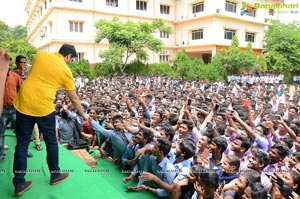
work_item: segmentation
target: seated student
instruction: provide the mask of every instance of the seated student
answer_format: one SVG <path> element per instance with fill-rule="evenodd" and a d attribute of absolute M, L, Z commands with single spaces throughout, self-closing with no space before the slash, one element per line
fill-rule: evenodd
<path fill-rule="evenodd" d="M 103 109 L 98 109 L 100 108 L 96 109 L 96 117 L 97 121 L 101 127 L 102 126 L 104 128 L 105 128 L 106 120 L 106 116 L 107 114 L 105 110 Z M 98 146 L 102 146 L 101 145 L 103 141 L 104 143 L 105 137 L 101 135 L 99 131 L 96 131 L 97 138 L 98 142 Z"/>
<path fill-rule="evenodd" d="M 99 146 L 97 144 L 97 137 L 95 132 L 91 125 L 88 121 L 84 121 L 82 126 L 81 135 L 86 139 L 91 141 L 90 149 L 91 148 L 98 148 L 95 146 Z M 96 120 L 96 107 L 90 107 L 88 111 L 88 113 L 91 119 Z"/>
<path fill-rule="evenodd" d="M 176 177 L 171 184 L 169 184 L 164 182 L 158 178 L 154 178 L 153 181 L 161 187 L 165 189 L 166 191 L 171 192 L 175 190 L 173 189 L 181 189 L 182 188 L 176 184 L 179 184 L 182 180 L 187 179 L 187 175 L 189 174 L 192 163 L 191 159 L 194 155 L 196 150 L 196 145 L 195 141 L 191 138 L 185 138 L 177 145 L 175 153 L 175 157 L 172 161 L 175 168 L 176 173 Z M 180 192 L 180 190 L 175 191 Z"/>
<path fill-rule="evenodd" d="M 111 144 L 109 141 L 106 142 L 107 139 L 105 136 L 101 135 L 101 133 L 99 131 L 95 131 L 97 139 L 97 144 L 99 147 L 99 149 L 100 153 L 95 155 L 94 158 L 97 159 L 103 156 L 103 157 L 107 157 L 107 155 L 106 153 L 110 150 L 100 150 L 102 146 L 102 149 L 108 149 L 108 145 Z M 100 124 L 98 125 L 102 126 L 104 129 L 106 125 L 106 110 L 102 109 L 104 108 L 98 108 L 97 106 L 96 113 L 96 121 Z M 105 142 L 107 143 L 103 144 Z"/>
<path fill-rule="evenodd" d="M 112 117 L 113 128 L 115 129 L 111 130 L 107 130 L 102 127 L 95 121 L 90 118 L 89 117 L 89 121 L 94 129 L 97 131 L 100 131 L 100 133 L 107 137 L 112 141 L 113 149 L 113 158 L 115 163 L 119 165 L 121 161 L 122 156 L 126 149 L 127 144 L 131 141 L 132 141 L 132 134 L 128 132 L 125 128 L 123 124 L 123 119 L 121 115 L 116 115 Z"/>
<path fill-rule="evenodd" d="M 135 162 L 134 167 L 131 173 L 128 177 L 124 178 L 123 182 L 126 183 L 127 183 L 131 180 L 136 176 L 137 177 L 140 173 L 142 171 L 148 171 L 148 169 L 146 165 L 149 158 L 149 154 L 145 153 L 133 159 L 135 159 L 136 160 L 132 162 L 134 163 Z M 143 128 L 138 131 L 139 132 L 135 135 L 136 139 L 135 140 L 137 144 L 135 148 L 135 152 L 138 150 L 148 146 L 151 142 L 152 141 L 154 136 L 152 131 L 148 129 L 144 128 Z"/>
<path fill-rule="evenodd" d="M 148 182 L 157 182 L 158 180 L 169 185 L 172 184 L 174 179 L 176 175 L 176 171 L 174 166 L 167 157 L 167 155 L 170 151 L 171 147 L 171 143 L 168 139 L 159 138 L 156 144 L 152 150 L 153 158 L 152 155 L 149 162 L 150 166 L 150 172 L 144 172 L 140 174 L 139 180 L 144 183 L 140 185 L 133 189 L 134 191 L 146 190 L 152 193 L 156 194 L 160 197 L 165 197 L 170 196 L 170 191 L 166 190 L 164 187 L 157 183 L 155 184 L 158 186 L 150 186 L 144 185 Z"/>
<path fill-rule="evenodd" d="M 243 197 L 242 195 L 243 199 L 268 199 L 268 195 L 263 186 L 260 182 L 255 182 L 257 183 L 251 184 L 246 188 Z"/>
<path fill-rule="evenodd" d="M 75 125 L 73 120 L 68 117 L 68 110 L 62 109 L 60 112 L 61 117 L 62 118 L 58 119 L 58 130 L 57 139 L 60 144 L 67 143 L 71 140 L 75 139 L 74 138 L 74 131 Z"/>
<path fill-rule="evenodd" d="M 125 151 L 123 155 L 122 156 L 122 165 L 124 169 L 129 170 L 131 171 L 134 166 L 136 163 L 135 155 L 137 148 L 136 150 L 137 144 L 136 140 L 136 136 L 135 134 L 132 138 L 132 142 L 128 143 Z"/>

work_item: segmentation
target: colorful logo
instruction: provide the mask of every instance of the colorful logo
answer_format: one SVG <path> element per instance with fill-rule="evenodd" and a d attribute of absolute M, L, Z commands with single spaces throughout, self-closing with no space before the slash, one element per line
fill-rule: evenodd
<path fill-rule="evenodd" d="M 248 4 L 250 3 L 242 2 L 242 6 L 241 10 L 243 11 L 240 12 L 241 16 L 242 16 L 247 13 L 250 13 L 254 11 L 254 8 L 253 7 Z"/>
<path fill-rule="evenodd" d="M 255 9 L 265 9 L 267 10 L 274 9 L 272 10 L 276 9 L 276 12 L 281 13 L 286 13 L 297 14 L 300 12 L 297 10 L 286 10 L 287 9 L 299 9 L 299 3 L 291 4 L 286 4 L 285 5 L 284 0 L 274 0 L 274 3 L 255 3 L 252 5 L 246 2 L 242 2 L 242 6 L 240 14 L 241 14 L 242 17 L 245 14 L 254 12 Z M 284 10 L 282 9 L 286 9 Z"/>

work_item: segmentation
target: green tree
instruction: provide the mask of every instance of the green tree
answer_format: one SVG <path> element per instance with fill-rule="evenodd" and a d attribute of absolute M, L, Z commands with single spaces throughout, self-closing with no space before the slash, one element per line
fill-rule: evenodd
<path fill-rule="evenodd" d="M 263 72 L 267 70 L 268 69 L 266 59 L 264 54 L 260 54 L 258 58 L 257 65 L 258 63 L 258 69 Z"/>
<path fill-rule="evenodd" d="M 235 35 L 232 39 L 231 47 L 230 48 L 228 52 L 225 52 L 225 61 L 227 62 L 226 65 L 226 69 L 229 74 L 240 74 L 241 72 L 241 61 L 239 43 L 238 39 Z"/>
<path fill-rule="evenodd" d="M 196 58 L 195 58 L 191 60 L 187 55 L 185 49 L 181 49 L 183 50 L 175 56 L 173 67 L 174 73 L 172 76 L 180 76 L 184 79 L 189 80 L 206 79 L 208 74 L 206 73 L 207 67 L 206 69 L 207 66 L 202 59 Z M 215 74 L 211 75 L 214 76 L 214 75 Z"/>
<path fill-rule="evenodd" d="M 222 79 L 227 79 L 227 75 L 235 74 L 239 74 L 242 72 L 248 72 L 246 73 L 252 72 L 252 71 L 255 65 L 256 66 L 258 61 L 256 56 L 254 55 L 253 54 L 252 44 L 250 41 L 247 46 L 247 47 L 244 52 L 240 52 L 239 42 L 237 37 L 235 35 L 232 40 L 231 46 L 229 50 L 227 52 L 224 48 L 222 52 L 218 52 L 213 58 L 210 66 L 207 68 L 212 67 L 216 68 L 219 73 L 219 75 L 224 78 Z M 214 75 L 212 75 L 211 79 L 215 79 Z M 214 71 L 216 70 L 210 69 L 210 71 Z"/>
<path fill-rule="evenodd" d="M 255 65 L 256 67 L 257 61 L 258 61 L 256 56 L 253 54 L 252 43 L 250 42 L 248 42 L 247 47 L 245 51 L 240 53 L 240 67 L 248 73 L 252 71 L 254 67 Z"/>
<path fill-rule="evenodd" d="M 10 55 L 14 58 L 18 55 L 22 55 L 26 56 L 27 60 L 31 61 L 34 55 L 36 54 L 37 50 L 35 47 L 28 43 L 26 39 L 27 35 L 27 31 L 25 27 L 23 26 L 16 26 L 12 28 L 5 24 L 4 22 L 0 21 L 0 46 L 10 53 Z"/>
<path fill-rule="evenodd" d="M 266 37 L 266 50 L 267 48 L 266 57 L 269 70 L 273 70 L 282 73 L 300 73 L 300 47 L 299 49 L 300 43 L 300 22 L 295 22 L 287 24 L 282 23 L 278 21 L 272 21 L 271 24 L 266 32 L 265 39 Z"/>
<path fill-rule="evenodd" d="M 174 60 L 173 67 L 174 70 L 177 75 L 182 77 L 184 78 L 188 76 L 189 71 L 191 67 L 191 61 L 188 57 L 184 48 L 183 48 L 181 52 L 177 54 Z"/>
<path fill-rule="evenodd" d="M 96 74 L 95 72 L 93 73 L 90 68 L 90 65 L 88 61 L 89 60 L 85 60 L 83 59 L 78 62 L 71 62 L 69 65 L 69 66 L 71 70 L 73 75 L 76 76 L 84 76 L 91 80 L 92 79 L 93 79 L 95 74 Z"/>
<path fill-rule="evenodd" d="M 119 19 L 115 17 L 112 21 L 110 21 L 103 19 L 98 21 L 95 25 L 97 29 L 98 33 L 95 40 L 98 43 L 105 39 L 107 39 L 110 45 L 108 50 L 103 51 L 99 53 L 99 56 L 104 59 L 105 65 L 111 65 L 114 69 L 118 68 L 122 74 L 123 73 L 129 60 L 131 56 L 135 55 L 137 60 L 144 61 L 148 60 L 148 55 L 146 50 L 148 49 L 157 53 L 162 52 L 163 42 L 152 34 L 156 31 L 161 31 L 167 33 L 171 33 L 171 27 L 165 25 L 163 19 L 156 19 L 151 23 L 141 22 L 137 22 L 129 21 L 123 22 Z"/>
<path fill-rule="evenodd" d="M 210 75 L 212 76 L 211 79 L 212 80 L 220 78 L 226 80 L 227 80 L 227 76 L 228 74 L 226 69 L 229 65 L 226 58 L 225 53 L 226 55 L 226 50 L 225 52 L 224 48 L 222 52 L 218 52 L 212 59 L 212 61 L 211 63 L 207 65 L 207 69 L 204 74 L 211 73 L 211 71 L 216 71 L 216 75 Z"/>

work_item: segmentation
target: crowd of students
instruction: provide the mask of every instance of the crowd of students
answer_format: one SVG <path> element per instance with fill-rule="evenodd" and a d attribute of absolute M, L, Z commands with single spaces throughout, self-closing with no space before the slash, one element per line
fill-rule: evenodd
<path fill-rule="evenodd" d="M 127 188 L 133 191 L 148 191 L 161 197 L 180 198 L 216 198 L 249 198 L 264 199 L 270 197 L 274 199 L 285 198 L 299 198 L 300 190 L 300 136 L 299 132 L 300 122 L 300 92 L 297 85 L 290 86 L 276 80 L 271 83 L 263 82 L 257 75 L 251 75 L 259 81 L 240 81 L 230 78 L 228 82 L 222 81 L 211 83 L 204 80 L 194 81 L 186 81 L 182 79 L 170 79 L 166 77 L 131 76 L 98 77 L 91 81 L 81 77 L 76 78 L 75 83 L 78 95 L 85 110 L 89 115 L 89 119 L 84 121 L 75 111 L 63 90 L 57 93 L 55 104 L 57 115 L 57 138 L 60 144 L 79 137 L 74 137 L 76 130 L 82 138 L 90 141 L 90 147 L 101 152 L 96 158 L 105 157 L 110 157 L 115 164 L 120 167 L 120 171 L 129 174 L 122 182 L 127 183 L 134 179 L 138 180 L 137 186 Z"/>

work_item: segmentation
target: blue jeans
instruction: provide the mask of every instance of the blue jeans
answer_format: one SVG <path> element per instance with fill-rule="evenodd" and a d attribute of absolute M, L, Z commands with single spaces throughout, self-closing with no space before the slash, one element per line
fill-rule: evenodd
<path fill-rule="evenodd" d="M 7 120 L 10 119 L 12 124 L 12 128 L 15 129 L 16 112 L 14 108 L 15 107 L 3 107 L 3 111 L 1 116 L 0 117 L 0 158 L 6 156 L 6 154 L 4 150 L 4 144 L 6 124 Z"/>
<path fill-rule="evenodd" d="M 15 130 L 16 130 L 16 111 L 14 107 L 12 106 L 10 107 L 3 107 L 3 111 L 2 114 L 4 125 L 6 126 L 7 121 L 10 120 L 12 125 L 11 128 Z"/>
<path fill-rule="evenodd" d="M 19 187 L 25 185 L 25 178 L 27 167 L 27 153 L 33 128 L 35 123 L 37 123 L 39 128 L 43 133 L 43 135 L 47 150 L 47 162 L 51 177 L 52 180 L 60 176 L 59 160 L 58 155 L 58 145 L 56 137 L 55 126 L 55 114 L 54 112 L 46 116 L 40 117 L 36 117 L 23 114 L 17 111 L 16 114 L 16 130 L 17 144 L 15 150 L 13 169 L 14 174 L 13 183 L 15 187 Z M 37 167 L 33 169 L 38 169 Z"/>

